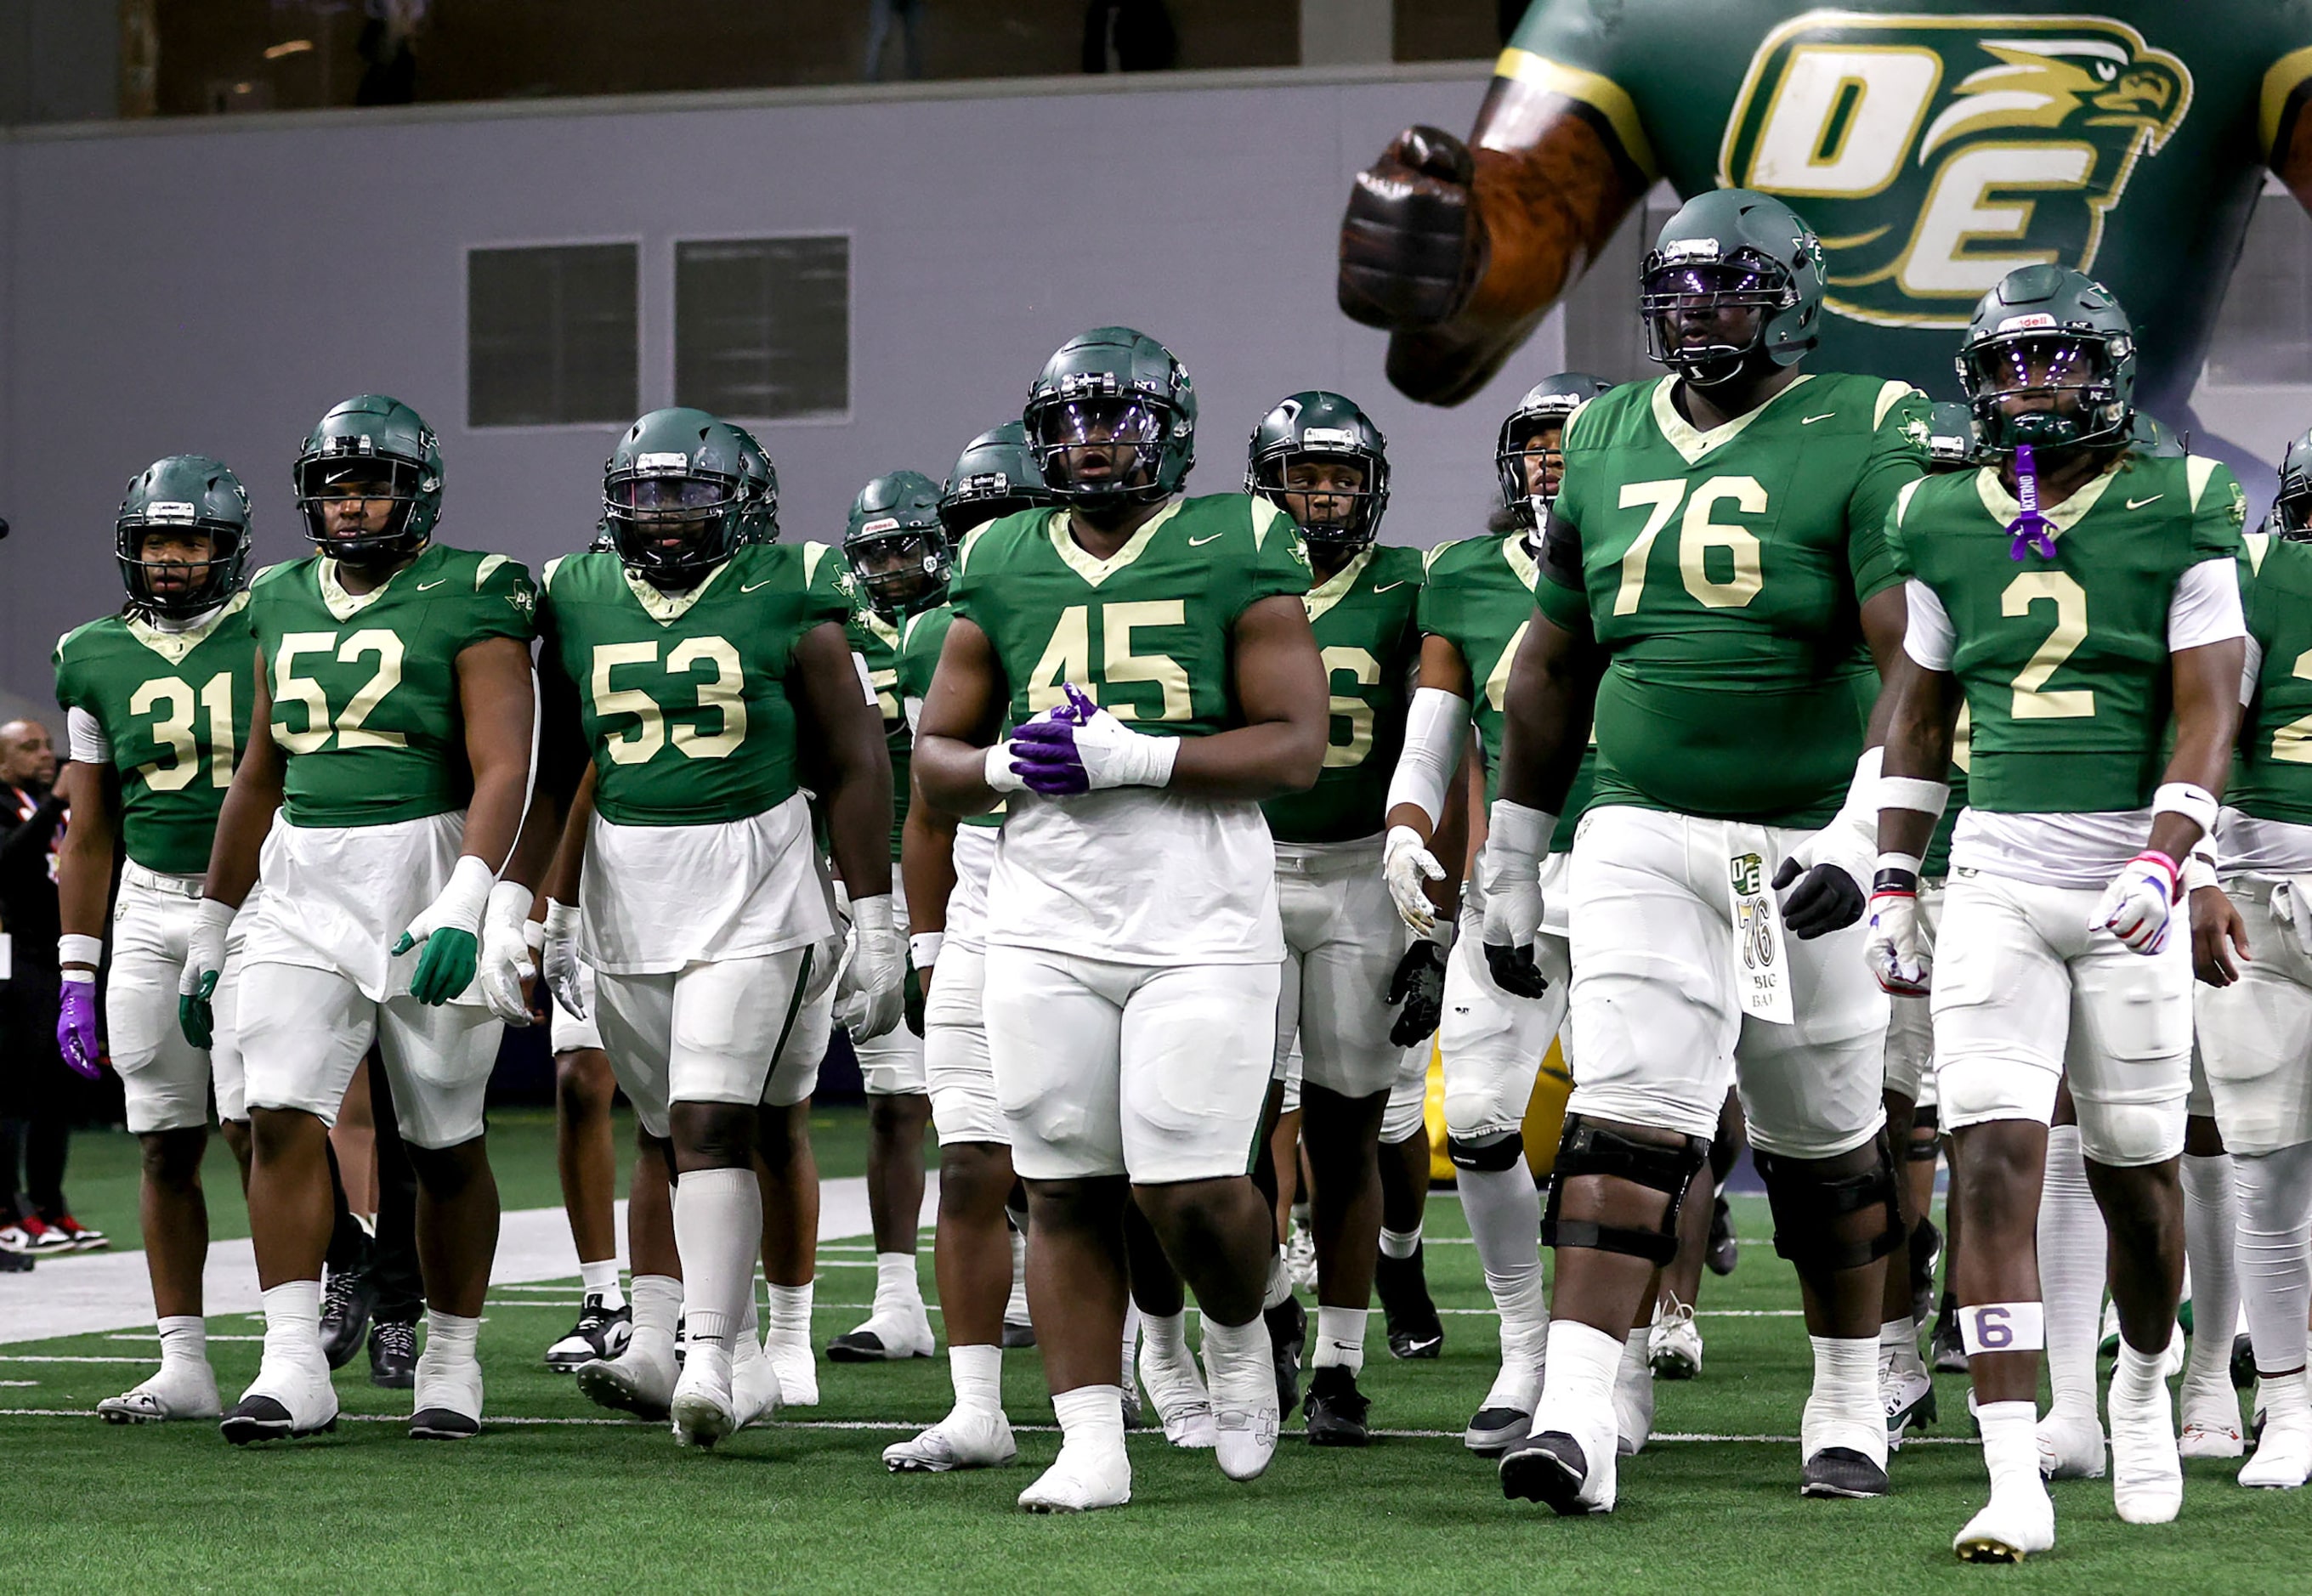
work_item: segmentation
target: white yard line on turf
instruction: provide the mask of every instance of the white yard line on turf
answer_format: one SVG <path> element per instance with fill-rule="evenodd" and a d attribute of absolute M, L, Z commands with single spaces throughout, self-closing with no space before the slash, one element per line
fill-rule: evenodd
<path fill-rule="evenodd" d="M 0 1345 L 145 1327 L 153 1321 L 150 1285 L 141 1252 L 44 1260 L 31 1271 L 0 1275 Z M 554 1206 L 504 1213 L 491 1280 L 492 1286 L 576 1278 L 578 1263 L 564 1209 Z M 262 1305 L 250 1240 L 219 1242 L 210 1247 L 204 1279 L 205 1307 L 209 1317 L 258 1311 Z M 828 1240 L 871 1235 L 864 1177 L 823 1181 L 820 1196 L 820 1237 Z M 926 1173 L 923 1214 L 937 1213 L 938 1175 Z M 618 1203 L 616 1231 L 625 1263 L 625 1203 Z M 829 1259 L 825 1267 L 868 1267 L 865 1260 Z"/>

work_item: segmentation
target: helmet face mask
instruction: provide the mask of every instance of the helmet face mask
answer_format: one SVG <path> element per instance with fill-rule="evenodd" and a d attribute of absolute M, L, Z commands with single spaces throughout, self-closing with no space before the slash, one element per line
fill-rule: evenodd
<path fill-rule="evenodd" d="M 747 482 L 743 445 L 735 430 L 700 411 L 678 407 L 646 414 L 632 425 L 606 463 L 603 493 L 604 527 L 623 566 L 662 591 L 693 588 L 740 545 L 756 502 Z"/>
<path fill-rule="evenodd" d="M 1758 362 L 1770 315 L 1797 304 L 1796 291 L 1788 270 L 1746 249 L 1732 259 L 1679 261 L 1651 258 L 1642 283 L 1641 301 L 1651 359 L 1671 367 L 1694 386 L 1707 388 L 1731 380 Z"/>
<path fill-rule="evenodd" d="M 2278 491 L 2272 514 L 2272 524 L 2277 535 L 2288 541 L 2312 541 L 2312 431 L 2291 441 L 2282 457 Z"/>
<path fill-rule="evenodd" d="M 1494 456 L 1499 497 L 1502 508 L 1530 541 L 1537 539 L 1563 475 L 1563 435 L 1568 421 L 1581 403 L 1609 391 L 1612 385 L 1587 372 L 1563 372 L 1544 379 L 1523 396 L 1499 428 Z"/>
<path fill-rule="evenodd" d="M 416 412 L 396 399 L 373 395 L 356 397 L 336 406 L 308 437 L 293 468 L 293 483 L 308 536 L 322 554 L 355 566 L 388 564 L 412 557 L 425 546 L 438 521 L 442 487 L 442 462 L 435 438 Z"/>
<path fill-rule="evenodd" d="M 1278 402 L 1257 424 L 1249 440 L 1243 492 L 1267 499 L 1293 522 L 1306 546 L 1345 559 L 1374 542 L 1388 501 L 1390 481 L 1386 440 L 1369 417 L 1348 397 L 1323 390 L 1304 390 Z"/>
<path fill-rule="evenodd" d="M 877 476 L 863 488 L 852 504 L 841 547 L 854 583 L 878 615 L 889 623 L 942 601 L 952 573 L 952 545 L 941 518 L 941 491 L 931 479 L 911 470 Z"/>
<path fill-rule="evenodd" d="M 752 545 L 775 543 L 778 540 L 776 472 L 765 449 L 749 431 L 733 423 L 726 423 L 740 440 L 741 478 L 740 543 Z"/>
<path fill-rule="evenodd" d="M 1354 550 L 1372 543 L 1376 492 L 1368 484 L 1365 465 L 1354 458 L 1305 451 L 1270 463 L 1260 489 L 1292 519 L 1306 543 Z"/>
<path fill-rule="evenodd" d="M 2010 272 L 1977 305 L 1956 359 L 1957 371 L 1984 449 L 2003 454 L 2023 446 L 2043 449 L 2123 446 L 2129 441 L 2134 417 L 2132 397 L 2138 357 L 2131 323 L 2123 307 L 2102 285 L 2072 268 L 2036 264 Z"/>
<path fill-rule="evenodd" d="M 1169 431 L 1169 420 L 1161 408 L 1138 395 L 1108 395 L 1047 402 L 1031 412 L 1035 428 L 1033 441 L 1042 475 L 1054 490 L 1078 501 L 1099 497 L 1128 498 L 1154 486 Z"/>
<path fill-rule="evenodd" d="M 1157 341 L 1127 327 L 1102 327 L 1073 338 L 1051 357 L 1034 383 L 1022 414 L 1024 435 L 1046 489 L 1055 499 L 1094 518 L 1111 516 L 1160 503 L 1178 492 L 1193 464 L 1196 409 L 1193 386 L 1178 361 Z"/>
<path fill-rule="evenodd" d="M 245 488 L 223 463 L 203 457 L 169 457 L 133 479 L 116 519 L 116 555 L 132 613 L 179 620 L 204 614 L 226 601 L 243 583 L 249 544 L 249 505 Z"/>

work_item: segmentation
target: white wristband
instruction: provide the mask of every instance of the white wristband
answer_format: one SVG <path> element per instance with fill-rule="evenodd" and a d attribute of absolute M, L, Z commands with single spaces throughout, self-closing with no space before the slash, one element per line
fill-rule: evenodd
<path fill-rule="evenodd" d="M 2176 813 L 2199 824 L 2203 834 L 2213 833 L 2218 815 L 2219 802 L 2210 791 L 2195 784 L 2184 782 L 2168 782 L 2160 785 L 2155 791 L 2151 811 L 2155 816 L 2162 813 Z"/>
<path fill-rule="evenodd" d="M 93 985 L 96 980 L 95 972 L 92 970 L 67 968 L 59 971 L 60 981 L 65 983 Z"/>
<path fill-rule="evenodd" d="M 67 933 L 58 938 L 57 955 L 60 965 L 85 964 L 92 969 L 101 964 L 103 946 L 102 938 L 83 934 Z"/>
<path fill-rule="evenodd" d="M 909 938 L 909 955 L 911 962 L 918 971 L 933 967 L 936 964 L 943 946 L 943 932 L 933 931 L 914 934 Z"/>
<path fill-rule="evenodd" d="M 1499 846 L 1505 856 L 1529 856 L 1537 860 L 1545 856 L 1559 817 L 1547 812 L 1503 798 L 1495 800 L 1489 812 L 1487 847 Z"/>
<path fill-rule="evenodd" d="M 1922 869 L 1922 860 L 1920 857 L 1892 850 L 1883 850 L 1877 857 L 1875 870 L 1881 872 L 1891 870 L 1902 871 L 1916 876 Z"/>
<path fill-rule="evenodd" d="M 2194 852 L 2185 861 L 2181 877 L 2183 888 L 2187 894 L 2202 888 L 2219 885 L 2217 871 L 2212 861 L 2201 853 Z"/>
<path fill-rule="evenodd" d="M 853 922 L 862 933 L 891 933 L 895 929 L 893 900 L 889 892 L 854 898 L 851 901 L 850 911 Z"/>
<path fill-rule="evenodd" d="M 1881 810 L 1892 808 L 1922 812 L 1939 819 L 1947 807 L 1950 790 L 1948 782 L 1914 778 L 1887 776 L 1879 778 L 1877 789 L 1877 807 Z"/>
<path fill-rule="evenodd" d="M 496 884 L 496 874 L 486 861 L 475 855 L 460 855 L 449 879 L 434 901 L 439 911 L 435 923 L 440 927 L 477 931 L 492 890 Z"/>
<path fill-rule="evenodd" d="M 1012 754 L 1009 739 L 997 742 L 985 752 L 984 781 L 991 789 L 999 793 L 1019 792 L 1026 789 L 1026 782 L 1012 767 Z"/>

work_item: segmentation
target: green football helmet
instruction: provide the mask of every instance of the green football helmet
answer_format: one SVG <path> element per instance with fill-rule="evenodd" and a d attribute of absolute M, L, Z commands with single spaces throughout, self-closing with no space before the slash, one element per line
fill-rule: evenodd
<path fill-rule="evenodd" d="M 1957 370 L 1986 449 L 2008 454 L 2019 445 L 2058 448 L 2118 444 L 2130 439 L 2137 353 L 2131 321 L 2115 297 L 2097 282 L 2071 267 L 2034 264 L 2011 271 L 1977 304 L 1957 359 Z M 2044 405 L 2009 414 L 2006 401 L 2027 397 L 2044 397 Z"/>
<path fill-rule="evenodd" d="M 940 512 L 941 487 L 921 473 L 902 470 L 875 477 L 858 493 L 851 507 L 842 547 L 855 580 L 877 613 L 890 622 L 942 601 L 951 575 L 951 548 Z"/>
<path fill-rule="evenodd" d="M 219 605 L 243 586 L 250 530 L 250 503 L 244 485 L 224 463 L 203 455 L 164 457 L 131 479 L 116 517 L 116 554 L 132 612 L 170 618 L 196 616 Z M 145 536 L 158 531 L 197 532 L 209 536 L 212 547 L 206 561 L 172 561 L 149 566 L 140 554 Z"/>
<path fill-rule="evenodd" d="M 1979 449 L 1972 410 L 1966 404 L 1957 401 L 1941 401 L 1931 404 L 1928 424 L 1928 452 L 1931 470 L 1940 474 L 1977 466 Z"/>
<path fill-rule="evenodd" d="M 940 499 L 940 516 L 951 541 L 959 544 L 965 534 L 982 524 L 1018 511 L 1055 503 L 1057 500 L 1046 485 L 1021 422 L 1007 422 L 975 438 L 958 458 Z"/>
<path fill-rule="evenodd" d="M 769 544 L 778 541 L 778 484 L 775 467 L 765 449 L 749 430 L 734 422 L 725 422 L 740 442 L 745 507 L 742 516 L 741 542 L 745 544 Z"/>
<path fill-rule="evenodd" d="M 1822 246 L 1814 232 L 1786 204 L 1759 192 L 1738 188 L 1706 191 L 1688 201 L 1665 223 L 1642 266 L 1640 309 L 1650 358 L 1670 368 L 1696 388 L 1712 388 L 1737 378 L 1759 362 L 1789 368 L 1818 342 L 1825 285 Z M 1730 331 L 1723 319 L 1730 311 L 1753 316 L 1747 336 Z"/>
<path fill-rule="evenodd" d="M 384 395 L 363 395 L 334 406 L 305 439 L 293 469 L 293 486 L 309 536 L 326 554 L 356 563 L 381 563 L 414 555 L 427 544 L 439 520 L 443 477 L 442 458 L 435 435 L 411 406 Z M 347 501 L 390 500 L 393 506 L 382 528 L 333 531 L 330 506 Z"/>
<path fill-rule="evenodd" d="M 1032 387 L 1021 420 L 1047 489 L 1063 502 L 1094 514 L 1160 502 L 1177 492 L 1193 464 L 1197 405 L 1187 369 L 1160 343 L 1130 327 L 1096 327 L 1072 339 L 1051 357 Z"/>
<path fill-rule="evenodd" d="M 652 411 L 637 419 L 619 440 L 605 465 L 603 500 L 606 521 L 619 560 L 629 571 L 663 590 L 692 588 L 740 545 L 748 508 L 744 447 L 733 428 L 701 410 L 675 407 Z"/>
<path fill-rule="evenodd" d="M 2288 444 L 2280 467 L 2278 493 L 2271 516 L 2271 525 L 2280 536 L 2293 541 L 2312 541 L 2312 432 L 2307 432 Z"/>
<path fill-rule="evenodd" d="M 1534 438 L 1551 424 L 1559 427 L 1561 442 L 1563 424 L 1579 405 L 1610 390 L 1612 384 L 1588 372 L 1568 371 L 1549 376 L 1527 391 L 1502 423 L 1498 432 L 1494 458 L 1501 503 L 1528 534 L 1538 534 L 1563 474 L 1563 449 L 1556 447 L 1532 447 Z M 1544 475 L 1541 492 L 1530 490 L 1525 459 L 1535 453 L 1543 458 Z"/>
<path fill-rule="evenodd" d="M 1389 474 L 1385 437 L 1357 405 L 1339 394 L 1307 389 L 1284 398 L 1262 418 L 1250 435 L 1244 492 L 1267 498 L 1292 519 L 1306 542 L 1351 554 L 1373 543 L 1389 497 Z M 1359 470 L 1359 486 L 1297 491 L 1288 484 L 1289 469 L 1297 463 L 1321 460 L 1344 462 Z M 1290 500 L 1301 499 L 1309 514 L 1294 514 Z"/>

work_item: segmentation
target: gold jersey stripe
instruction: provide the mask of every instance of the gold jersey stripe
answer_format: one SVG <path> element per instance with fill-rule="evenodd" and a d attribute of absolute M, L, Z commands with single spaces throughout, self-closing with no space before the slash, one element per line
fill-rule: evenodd
<path fill-rule="evenodd" d="M 1651 182 L 1661 174 L 1633 101 L 1625 91 L 1604 76 L 1513 47 L 1504 49 L 1496 63 L 1495 75 L 1528 83 L 1584 103 L 1602 115 L 1613 128 L 1626 156 Z"/>

